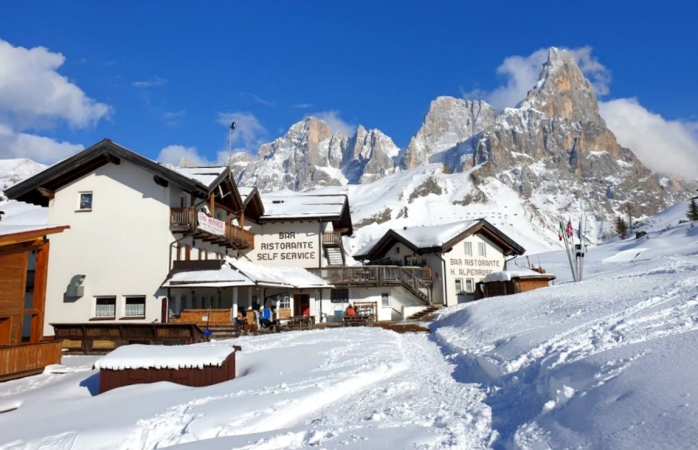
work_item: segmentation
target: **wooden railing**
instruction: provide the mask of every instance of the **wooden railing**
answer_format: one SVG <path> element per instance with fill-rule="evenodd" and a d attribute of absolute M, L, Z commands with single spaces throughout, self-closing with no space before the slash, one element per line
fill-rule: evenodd
<path fill-rule="evenodd" d="M 190 207 L 185 207 L 183 208 L 171 208 L 170 215 L 170 227 L 174 229 L 179 229 L 192 230 L 196 227 L 195 212 L 194 208 Z"/>
<path fill-rule="evenodd" d="M 17 378 L 42 372 L 45 367 L 52 364 L 57 364 L 61 362 L 62 348 L 62 342 L 59 340 L 28 344 L 21 344 L 13 346 L 4 346 L 0 347 L 0 381 Z"/>
<path fill-rule="evenodd" d="M 333 245 L 342 246 L 342 235 L 338 232 L 324 232 L 322 235 L 322 241 L 323 245 Z"/>
<path fill-rule="evenodd" d="M 308 270 L 320 277 L 334 284 L 340 285 L 344 284 L 367 285 L 372 284 L 376 285 L 399 284 L 429 304 L 431 297 L 432 272 L 429 268 L 390 266 L 353 266 L 351 267 L 327 267 Z"/>
<path fill-rule="evenodd" d="M 254 248 L 254 233 L 253 233 L 229 222 L 226 225 L 226 232 L 225 236 L 220 236 L 218 244 L 241 249 Z M 193 207 L 171 208 L 170 217 L 170 227 L 173 231 L 188 232 L 192 232 L 196 230 L 198 225 L 196 211 Z M 209 234 L 202 230 L 201 233 Z"/>
<path fill-rule="evenodd" d="M 238 226 L 228 223 L 226 226 L 226 232 L 228 240 L 232 243 L 239 248 L 254 248 L 254 233 L 253 233 Z"/>

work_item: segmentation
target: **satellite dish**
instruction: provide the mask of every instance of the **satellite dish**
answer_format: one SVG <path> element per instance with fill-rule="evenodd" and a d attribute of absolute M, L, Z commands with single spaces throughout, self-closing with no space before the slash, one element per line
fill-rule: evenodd
<path fill-rule="evenodd" d="M 230 126 L 230 127 L 233 131 L 236 127 L 236 123 L 237 122 L 233 121 Z"/>

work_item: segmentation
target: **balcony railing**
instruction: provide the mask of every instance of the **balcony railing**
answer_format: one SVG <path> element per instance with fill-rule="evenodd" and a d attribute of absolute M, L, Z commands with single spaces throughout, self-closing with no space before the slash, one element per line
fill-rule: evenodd
<path fill-rule="evenodd" d="M 231 248 L 242 249 L 254 248 L 254 233 L 251 232 L 229 222 L 225 222 L 225 230 L 223 235 L 215 234 L 200 228 L 197 217 L 196 210 L 192 207 L 185 207 L 183 208 L 171 208 L 170 219 L 170 229 L 175 232 L 196 232 L 195 238 L 199 238 L 211 242 Z"/>
<path fill-rule="evenodd" d="M 53 364 L 57 364 L 61 362 L 62 349 L 62 342 L 59 340 L 27 344 L 22 344 L 11 346 L 0 346 L 0 381 L 41 373 L 46 366 Z"/>
<path fill-rule="evenodd" d="M 372 285 L 376 286 L 385 285 L 401 285 L 425 302 L 430 302 L 431 294 L 432 274 L 429 268 L 391 266 L 358 266 L 346 267 L 326 267 L 315 269 L 307 269 L 316 275 L 336 285 L 350 285 L 365 286 Z"/>
<path fill-rule="evenodd" d="M 322 241 L 323 245 L 342 246 L 342 235 L 338 232 L 324 232 L 322 235 Z"/>

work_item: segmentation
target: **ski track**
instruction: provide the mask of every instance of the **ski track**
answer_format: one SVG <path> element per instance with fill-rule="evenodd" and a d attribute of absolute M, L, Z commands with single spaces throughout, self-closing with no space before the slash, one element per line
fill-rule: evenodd
<path fill-rule="evenodd" d="M 478 385 L 458 383 L 451 375 L 455 366 L 445 361 L 437 345 L 424 334 L 397 335 L 401 342 L 400 348 L 406 364 L 403 370 L 397 371 L 377 383 L 373 383 L 358 391 L 352 384 L 351 401 L 334 401 L 317 409 L 311 414 L 305 414 L 306 420 L 295 420 L 285 425 L 301 425 L 313 432 L 292 435 L 280 431 L 279 435 L 262 439 L 244 448 L 273 450 L 287 448 L 301 448 L 306 445 L 347 444 L 366 428 L 395 429 L 418 427 L 430 429 L 433 436 L 431 440 L 414 447 L 422 449 L 464 448 L 473 449 L 488 448 L 493 438 L 491 431 L 491 411 L 483 402 L 485 397 Z"/>

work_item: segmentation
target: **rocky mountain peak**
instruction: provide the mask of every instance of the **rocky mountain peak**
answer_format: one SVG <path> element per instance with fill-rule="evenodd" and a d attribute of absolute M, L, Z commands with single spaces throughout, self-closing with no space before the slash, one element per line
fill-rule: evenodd
<path fill-rule="evenodd" d="M 591 84 L 584 75 L 575 61 L 573 54 L 569 51 L 551 47 L 548 52 L 547 61 L 541 66 L 537 84 L 527 94 L 526 98 L 519 106 L 535 108 L 552 118 L 562 118 L 577 122 L 593 122 L 605 125 L 598 112 L 598 103 Z"/>
<path fill-rule="evenodd" d="M 429 162 L 433 155 L 452 149 L 493 124 L 496 116 L 496 111 L 494 107 L 483 101 L 479 100 L 474 101 L 445 96 L 440 96 L 431 102 L 429 110 L 425 116 L 421 127 L 417 133 L 411 140 L 403 157 L 402 166 L 407 169 L 413 169 Z"/>

